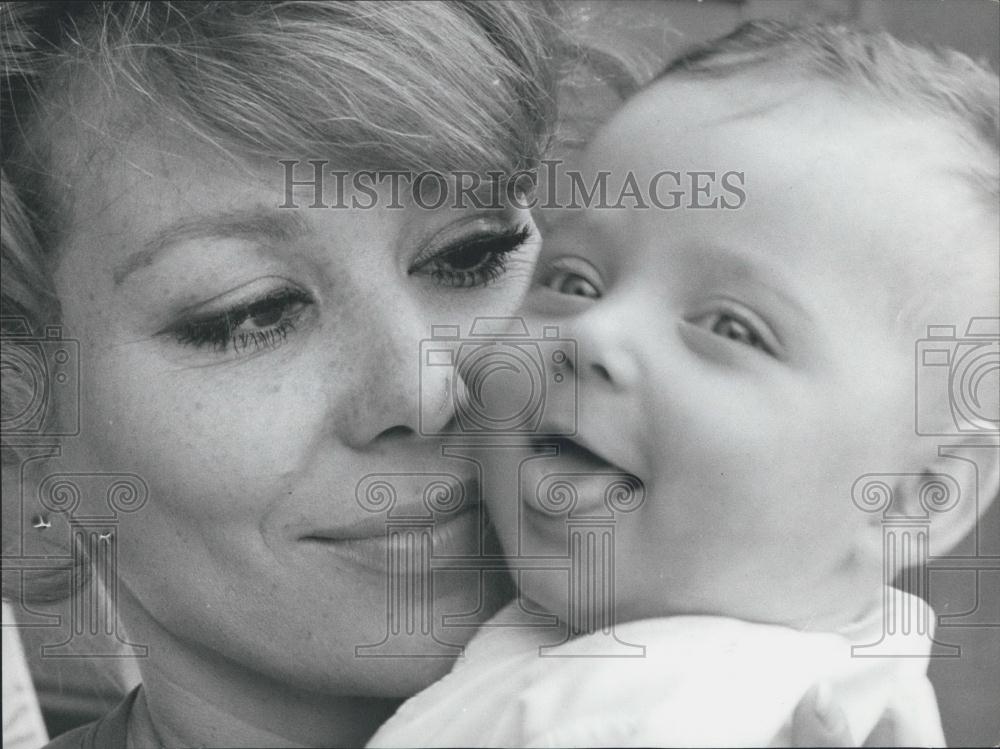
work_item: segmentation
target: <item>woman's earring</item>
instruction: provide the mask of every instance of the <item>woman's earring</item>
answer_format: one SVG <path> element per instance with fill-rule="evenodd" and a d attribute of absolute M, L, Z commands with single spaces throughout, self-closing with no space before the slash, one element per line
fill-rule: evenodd
<path fill-rule="evenodd" d="M 38 530 L 44 530 L 49 528 L 53 525 L 46 514 L 37 514 L 32 519 L 32 527 Z"/>

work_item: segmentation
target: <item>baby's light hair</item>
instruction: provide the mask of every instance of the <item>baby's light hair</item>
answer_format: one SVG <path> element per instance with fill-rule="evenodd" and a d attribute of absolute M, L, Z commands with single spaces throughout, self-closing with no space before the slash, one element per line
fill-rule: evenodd
<path fill-rule="evenodd" d="M 885 31 L 870 31 L 840 24 L 789 25 L 778 21 L 747 22 L 725 36 L 691 47 L 668 62 L 653 82 L 678 75 L 714 81 L 746 75 L 760 69 L 779 68 L 808 80 L 827 81 L 848 95 L 859 94 L 879 104 L 945 122 L 984 156 L 962 171 L 995 217 L 1000 199 L 1000 78 L 985 62 L 977 62 L 957 50 L 905 43 Z M 924 284 L 903 303 L 896 318 L 911 332 L 919 322 L 921 334 L 926 331 L 927 315 L 954 308 L 946 303 L 961 299 L 967 311 L 988 318 L 998 314 L 997 271 L 1000 262 L 995 233 L 976 246 L 963 246 L 961 253 L 946 247 L 948 270 L 934 284 Z M 942 392 L 933 417 L 946 429 L 955 422 L 946 393 Z M 1000 500 L 984 476 L 982 485 L 986 493 L 981 508 Z M 933 319 L 965 325 L 968 320 Z M 956 262 L 959 256 L 973 259 L 970 263 Z M 979 435 L 969 434 L 964 438 L 974 442 Z"/>
<path fill-rule="evenodd" d="M 848 93 L 868 94 L 873 100 L 908 111 L 932 115 L 953 123 L 955 128 L 979 149 L 988 148 L 989 156 L 977 164 L 972 175 L 978 188 L 985 189 L 994 207 L 1000 196 L 1000 82 L 995 72 L 958 51 L 903 43 L 887 32 L 863 30 L 844 25 L 820 24 L 796 27 L 774 20 L 745 23 L 728 35 L 688 49 L 668 63 L 655 80 L 677 75 L 719 79 L 744 75 L 758 68 L 773 66 L 809 78 L 832 82 Z"/>

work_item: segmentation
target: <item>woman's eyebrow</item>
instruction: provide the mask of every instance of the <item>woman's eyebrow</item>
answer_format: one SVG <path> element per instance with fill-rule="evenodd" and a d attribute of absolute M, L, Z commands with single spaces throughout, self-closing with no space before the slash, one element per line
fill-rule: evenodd
<path fill-rule="evenodd" d="M 131 254 L 113 269 L 113 280 L 117 287 L 128 275 L 141 268 L 148 267 L 163 250 L 172 245 L 198 239 L 242 239 L 287 244 L 301 238 L 310 232 L 306 221 L 297 213 L 261 207 L 195 216 L 186 216 L 159 229 L 141 244 L 143 248 Z"/>

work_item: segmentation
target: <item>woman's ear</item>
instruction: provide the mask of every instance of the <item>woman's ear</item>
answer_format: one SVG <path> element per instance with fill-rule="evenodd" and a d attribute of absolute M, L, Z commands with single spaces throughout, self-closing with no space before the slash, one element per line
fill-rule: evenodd
<path fill-rule="evenodd" d="M 3 576 L 3 596 L 20 608 L 28 603 L 58 600 L 65 597 L 69 590 L 67 573 L 73 566 L 72 543 L 68 517 L 47 507 L 39 500 L 38 483 L 50 461 L 61 453 L 58 445 L 33 444 L 33 445 L 3 446 L 2 487 L 3 550 L 5 565 Z"/>
<path fill-rule="evenodd" d="M 37 485 L 38 466 L 61 453 L 58 445 L 30 444 L 13 446 L 4 444 L 2 451 L 2 485 L 3 551 L 5 556 L 23 557 L 31 555 L 31 536 L 44 535 L 36 532 L 49 529 L 50 513 L 38 502 Z M 31 530 L 37 531 L 32 535 Z"/>

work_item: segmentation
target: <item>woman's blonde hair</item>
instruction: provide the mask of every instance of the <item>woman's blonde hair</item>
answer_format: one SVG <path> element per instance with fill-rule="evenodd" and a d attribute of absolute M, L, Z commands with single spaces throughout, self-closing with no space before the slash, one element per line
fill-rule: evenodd
<path fill-rule="evenodd" d="M 335 155 L 341 168 L 514 172 L 534 166 L 544 152 L 554 118 L 556 70 L 552 60 L 559 32 L 547 4 L 512 2 L 303 2 L 281 2 L 13 2 L 0 5 L 2 207 L 2 296 L 4 371 L 2 394 L 4 452 L 16 455 L 19 436 L 45 434 L 45 422 L 16 421 L 47 383 L 29 380 L 14 352 L 48 325 L 61 322 L 50 273 L 58 257 L 66 188 L 50 155 L 55 133 L 73 138 L 72 102 L 85 93 L 107 103 L 102 128 L 108 141 L 147 121 L 197 139 L 238 158 Z"/>

